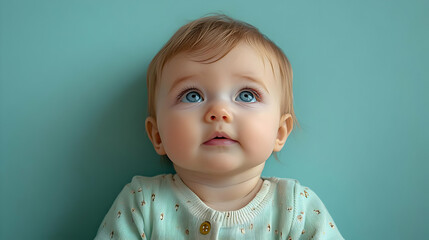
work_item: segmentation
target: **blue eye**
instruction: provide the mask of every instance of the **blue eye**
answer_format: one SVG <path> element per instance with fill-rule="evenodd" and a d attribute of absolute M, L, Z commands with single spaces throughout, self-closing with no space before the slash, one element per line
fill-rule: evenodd
<path fill-rule="evenodd" d="M 236 100 L 239 99 L 245 102 L 256 102 L 255 94 L 250 91 L 243 91 L 241 92 L 240 92 Z"/>
<path fill-rule="evenodd" d="M 192 103 L 197 102 L 201 102 L 202 100 L 202 99 L 199 93 L 195 91 L 191 91 L 186 94 L 184 98 L 182 98 L 181 102 L 190 102 Z"/>

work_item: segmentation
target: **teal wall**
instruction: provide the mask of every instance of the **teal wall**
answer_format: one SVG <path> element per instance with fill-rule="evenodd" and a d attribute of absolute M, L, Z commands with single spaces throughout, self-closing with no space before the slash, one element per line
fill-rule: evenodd
<path fill-rule="evenodd" d="M 145 74 L 149 61 L 180 25 L 211 12 L 221 12 L 253 24 L 285 50 L 294 68 L 294 94 L 296 114 L 301 125 L 290 137 L 280 156 L 280 163 L 273 158 L 268 160 L 264 175 L 299 179 L 302 184 L 311 187 L 325 203 L 343 235 L 348 239 L 421 239 L 427 234 L 429 149 L 428 110 L 429 66 L 429 5 L 427 1 L 391 1 L 373 0 L 351 1 L 335 0 L 277 1 L 196 1 L 96 0 L 60 1 L 0 0 L 0 202 L 0 239 L 92 239 L 117 194 L 135 174 L 152 176 L 173 170 L 167 165 L 162 165 L 145 134 L 146 99 Z"/>

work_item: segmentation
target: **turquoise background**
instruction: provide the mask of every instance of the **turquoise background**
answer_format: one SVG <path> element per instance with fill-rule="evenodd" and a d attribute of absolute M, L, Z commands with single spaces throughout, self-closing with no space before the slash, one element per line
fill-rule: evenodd
<path fill-rule="evenodd" d="M 429 164 L 428 95 L 429 1 L 373 1 L 314 0 L 298 1 L 177 1 L 115 0 L 67 1 L 12 1 L 0 0 L 0 177 L 0 239 L 92 239 L 116 196 L 125 184 L 136 174 L 152 176 L 173 170 L 160 162 L 145 133 L 146 99 L 145 75 L 148 63 L 170 36 L 184 23 L 212 12 L 221 12 L 255 25 L 285 51 L 294 68 L 294 94 L 296 114 L 301 125 L 289 138 L 278 163 L 273 157 L 268 160 L 263 176 L 293 177 L 316 192 L 328 208 L 345 239 L 421 239 L 427 236 Z"/>

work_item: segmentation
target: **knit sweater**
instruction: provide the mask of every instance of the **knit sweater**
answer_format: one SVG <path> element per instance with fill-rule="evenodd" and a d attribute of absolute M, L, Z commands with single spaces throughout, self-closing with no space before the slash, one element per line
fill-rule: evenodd
<path fill-rule="evenodd" d="M 118 239 L 122 240 L 129 239 L 247 239 L 284 239 L 288 240 L 305 239 L 343 239 L 330 215 L 322 202 L 312 190 L 301 185 L 297 180 L 282 178 L 263 178 L 263 185 L 253 200 L 244 207 L 238 210 L 221 212 L 208 207 L 200 198 L 185 185 L 177 174 L 165 174 L 152 177 L 135 176 L 130 183 L 126 185 L 117 197 L 101 224 L 95 239 Z"/>

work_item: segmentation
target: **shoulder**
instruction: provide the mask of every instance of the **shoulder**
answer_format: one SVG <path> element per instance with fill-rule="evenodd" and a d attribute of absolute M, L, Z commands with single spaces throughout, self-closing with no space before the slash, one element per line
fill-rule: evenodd
<path fill-rule="evenodd" d="M 147 198 L 149 195 L 152 199 L 155 196 L 161 196 L 165 198 L 175 198 L 175 177 L 173 174 L 163 174 L 151 177 L 141 176 L 134 176 L 131 182 L 125 186 L 131 191 L 136 194 L 136 196 L 140 195 L 144 195 L 144 198 Z"/>
<path fill-rule="evenodd" d="M 131 187 L 142 186 L 156 186 L 164 184 L 170 181 L 172 181 L 171 180 L 173 176 L 172 174 L 161 174 L 156 176 L 150 177 L 137 175 L 133 177 L 130 183 L 128 184 L 127 185 Z"/>
<path fill-rule="evenodd" d="M 265 178 L 268 180 L 272 183 L 276 184 L 276 190 L 280 196 L 281 196 L 294 201 L 294 202 L 298 201 L 302 201 L 305 199 L 312 199 L 314 195 L 314 199 L 318 198 L 314 191 L 308 187 L 301 184 L 298 180 L 289 178 L 282 178 L 272 177 L 270 178 Z"/>
<path fill-rule="evenodd" d="M 277 183 L 277 187 L 276 187 L 278 198 L 282 199 L 283 201 L 288 203 L 294 210 L 300 210 L 294 213 L 298 215 L 305 209 L 306 210 L 312 209 L 313 210 L 317 210 L 317 207 L 324 208 L 324 205 L 320 199 L 314 191 L 308 187 L 301 184 L 298 180 L 294 179 L 286 178 L 270 178 L 271 181 Z"/>
<path fill-rule="evenodd" d="M 141 176 L 137 175 L 132 178 L 130 182 L 125 185 L 120 193 L 117 198 L 117 202 L 126 199 L 137 199 L 141 201 L 143 199 L 151 198 L 153 194 L 160 194 L 164 192 L 168 192 L 171 188 L 172 174 L 164 174 L 151 177 Z"/>
<path fill-rule="evenodd" d="M 151 219 L 150 214 L 153 212 L 144 210 L 148 209 L 155 204 L 161 203 L 164 201 L 158 201 L 158 194 L 157 189 L 166 189 L 162 186 L 170 181 L 171 181 L 171 174 L 165 174 L 152 177 L 134 176 L 131 181 L 124 186 L 122 190 L 116 198 L 108 212 L 104 218 L 102 224 L 100 225 L 96 239 L 104 239 L 108 238 L 123 239 L 135 239 L 146 236 L 150 236 L 150 222 L 146 223 L 145 219 Z M 155 192 L 157 198 L 155 201 Z"/>
<path fill-rule="evenodd" d="M 161 174 L 156 176 L 150 177 L 137 175 L 133 177 L 130 183 L 126 184 L 125 188 L 126 187 L 136 190 L 141 189 L 139 190 L 147 189 L 145 190 L 152 189 L 159 189 L 165 187 L 165 185 L 169 185 L 174 179 L 172 174 Z"/>
<path fill-rule="evenodd" d="M 343 239 L 337 228 L 335 223 L 324 204 L 317 194 L 310 188 L 302 185 L 298 180 L 292 179 L 279 179 L 280 186 L 285 186 L 285 193 L 292 202 L 291 203 L 293 206 L 291 210 L 292 222 L 290 233 L 293 239 L 300 236 L 308 234 L 312 237 L 318 239 Z"/>
<path fill-rule="evenodd" d="M 298 196 L 301 191 L 305 188 L 301 185 L 299 181 L 295 179 L 287 178 L 269 177 L 271 178 L 264 178 L 264 179 L 269 181 L 273 186 L 274 184 L 274 191 L 276 192 L 277 198 L 282 199 L 283 203 L 285 201 L 289 202 L 290 201 L 294 202 L 298 192 Z"/>

